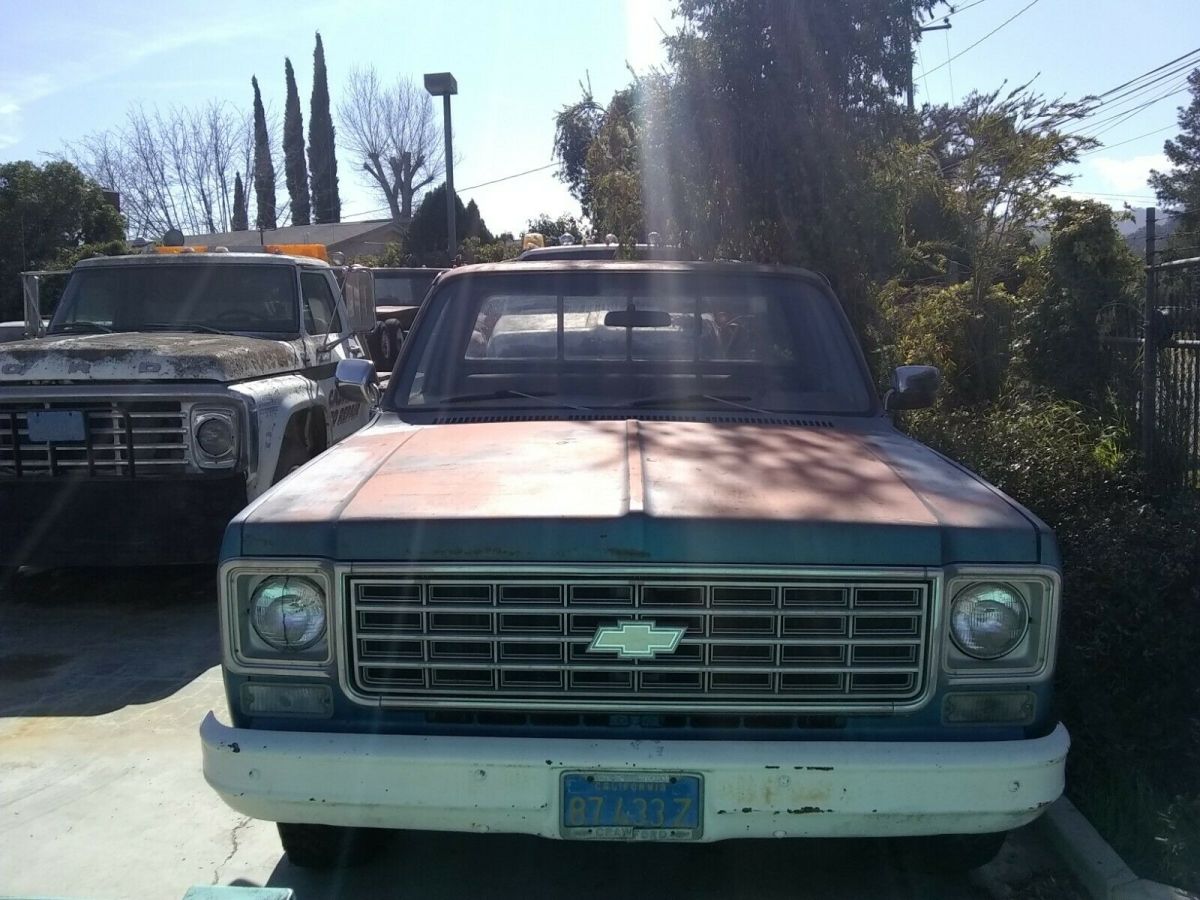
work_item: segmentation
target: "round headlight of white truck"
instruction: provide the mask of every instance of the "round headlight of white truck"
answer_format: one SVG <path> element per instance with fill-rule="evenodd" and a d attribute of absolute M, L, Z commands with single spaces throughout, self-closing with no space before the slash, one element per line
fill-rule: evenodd
<path fill-rule="evenodd" d="M 255 631 L 261 639 L 274 649 L 285 652 L 298 652 L 308 649 L 322 639 L 326 630 L 326 610 L 324 592 L 313 580 L 298 576 L 270 576 L 258 585 L 251 597 L 251 622 Z"/>
<path fill-rule="evenodd" d="M 1029 619 L 1027 604 L 1020 592 L 1006 584 L 995 582 L 980 582 L 966 587 L 955 596 L 951 608 L 950 618 L 952 639 L 961 651 L 977 659 L 996 659 L 1005 655 L 1017 647 L 1025 635 Z"/>
<path fill-rule="evenodd" d="M 223 415 L 210 415 L 201 419 L 196 428 L 196 441 L 203 453 L 214 459 L 221 459 L 232 454 L 236 446 L 236 434 L 232 420 Z"/>

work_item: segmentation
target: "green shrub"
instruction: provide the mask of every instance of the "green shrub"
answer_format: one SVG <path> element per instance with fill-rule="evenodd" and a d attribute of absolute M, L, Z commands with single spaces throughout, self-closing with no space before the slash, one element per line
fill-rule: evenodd
<path fill-rule="evenodd" d="M 1064 594 L 1057 683 L 1061 715 L 1073 735 L 1067 789 L 1119 851 L 1151 873 L 1200 889 L 1200 634 L 1200 501 L 1194 493 L 1155 494 L 1147 488 L 1125 449 L 1127 437 L 1112 426 L 1105 426 L 1077 405 L 1042 397 L 971 409 L 936 411 L 912 416 L 907 426 L 914 434 L 971 467 L 1038 514 L 1056 531 L 1064 562 Z"/>

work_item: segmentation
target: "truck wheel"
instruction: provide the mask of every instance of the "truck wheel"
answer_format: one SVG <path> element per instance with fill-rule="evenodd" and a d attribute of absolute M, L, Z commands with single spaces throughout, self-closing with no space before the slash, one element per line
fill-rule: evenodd
<path fill-rule="evenodd" d="M 301 466 L 311 458 L 308 449 L 302 442 L 296 440 L 287 440 L 282 447 L 278 461 L 272 485 L 276 484 L 293 471 Z"/>
<path fill-rule="evenodd" d="M 962 873 L 984 866 L 996 857 L 1005 841 L 1007 832 L 1000 833 L 943 835 L 918 839 L 918 857 L 923 866 L 929 870 L 954 873 Z"/>
<path fill-rule="evenodd" d="M 394 318 L 389 318 L 383 324 L 383 329 L 381 337 L 381 353 L 385 369 L 389 370 L 393 368 L 398 356 L 403 338 L 400 322 Z"/>
<path fill-rule="evenodd" d="M 387 832 L 380 829 L 353 828 L 322 825 L 276 823 L 283 848 L 291 864 L 303 868 L 328 868 L 358 865 L 368 861 L 378 850 Z"/>

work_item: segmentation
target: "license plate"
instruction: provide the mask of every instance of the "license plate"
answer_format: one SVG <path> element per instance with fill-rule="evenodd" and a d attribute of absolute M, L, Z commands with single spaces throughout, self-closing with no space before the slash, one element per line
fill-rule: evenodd
<path fill-rule="evenodd" d="M 564 773 L 561 782 L 561 827 L 563 836 L 571 838 L 619 840 L 696 840 L 702 835 L 702 778 L 697 775 L 661 773 L 594 773 Z"/>
<path fill-rule="evenodd" d="M 27 412 L 27 428 L 29 441 L 35 443 L 53 443 L 82 442 L 86 440 L 86 426 L 82 411 L 43 410 Z"/>

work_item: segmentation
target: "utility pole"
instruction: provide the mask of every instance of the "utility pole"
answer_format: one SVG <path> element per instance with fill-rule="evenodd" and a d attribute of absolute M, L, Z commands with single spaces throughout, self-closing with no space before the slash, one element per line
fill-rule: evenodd
<path fill-rule="evenodd" d="M 933 26 L 920 26 L 916 28 L 916 35 L 910 34 L 910 65 L 908 73 L 907 92 L 907 105 L 910 112 L 915 111 L 914 82 L 915 53 L 912 49 L 918 36 L 927 32 L 943 30 L 949 30 L 952 26 L 947 16 L 942 24 Z"/>

